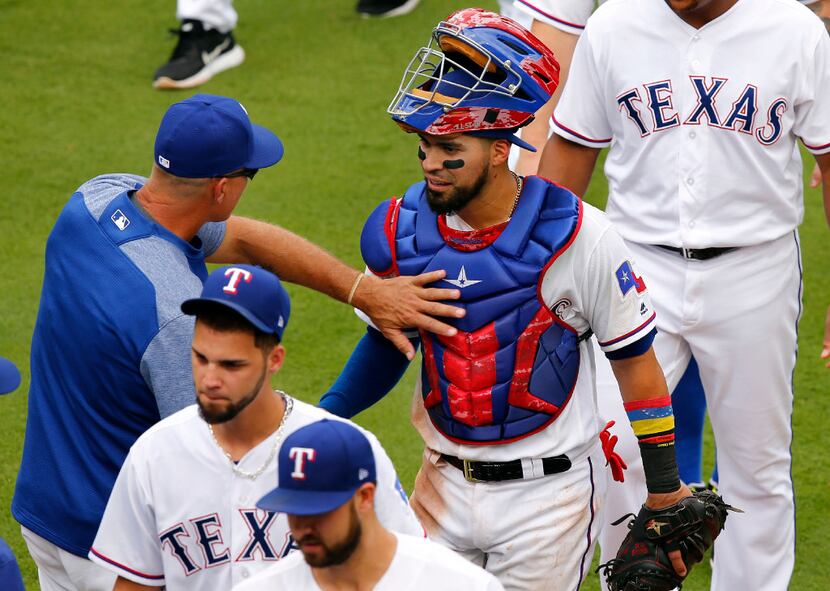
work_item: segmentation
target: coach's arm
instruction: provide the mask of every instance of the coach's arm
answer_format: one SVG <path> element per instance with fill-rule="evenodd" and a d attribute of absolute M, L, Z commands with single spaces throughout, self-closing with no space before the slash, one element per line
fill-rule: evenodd
<path fill-rule="evenodd" d="M 438 316 L 458 318 L 464 315 L 463 309 L 439 302 L 459 298 L 459 290 L 424 287 L 443 278 L 446 273 L 442 270 L 411 277 L 406 276 L 384 280 L 360 272 L 348 266 L 315 244 L 281 227 L 244 217 L 232 216 L 227 221 L 225 238 L 219 248 L 207 260 L 212 263 L 247 263 L 259 265 L 276 273 L 281 279 L 316 290 L 342 302 L 347 302 L 354 288 L 351 304 L 365 312 L 382 333 L 410 360 L 416 351 L 402 330 L 413 327 L 448 336 L 454 335 L 457 330 L 433 317 Z"/>

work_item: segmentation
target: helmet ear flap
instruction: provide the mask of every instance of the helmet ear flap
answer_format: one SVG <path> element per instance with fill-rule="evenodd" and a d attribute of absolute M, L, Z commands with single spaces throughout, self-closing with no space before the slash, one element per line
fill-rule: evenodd
<path fill-rule="evenodd" d="M 457 53 L 462 55 L 490 73 L 494 73 L 498 70 L 490 58 L 477 49 L 465 43 L 458 38 L 442 35 L 438 39 L 438 43 L 443 53 L 448 54 Z"/>

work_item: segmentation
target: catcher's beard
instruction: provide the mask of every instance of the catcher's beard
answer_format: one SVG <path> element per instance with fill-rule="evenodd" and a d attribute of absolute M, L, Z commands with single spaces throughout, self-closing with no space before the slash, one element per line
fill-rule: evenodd
<path fill-rule="evenodd" d="M 300 548 L 308 565 L 317 568 L 325 568 L 342 564 L 350 558 L 360 544 L 362 533 L 362 527 L 354 505 L 350 505 L 350 514 L 349 531 L 342 541 L 330 546 L 313 534 L 309 534 L 298 540 L 297 544 Z M 304 542 L 314 542 L 323 548 L 320 554 L 308 554 L 301 549 Z"/>
<path fill-rule="evenodd" d="M 471 186 L 467 187 L 454 187 L 445 192 L 434 192 L 427 187 L 426 195 L 428 203 L 433 212 L 438 215 L 451 214 L 460 211 L 475 198 L 478 196 L 488 180 L 490 167 L 488 162 L 482 171 Z"/>
<path fill-rule="evenodd" d="M 261 390 L 267 375 L 267 368 L 263 368 L 262 373 L 257 382 L 255 388 L 244 397 L 236 403 L 232 403 L 220 410 L 212 410 L 204 404 L 197 394 L 196 399 L 200 414 L 205 421 L 210 424 L 218 424 L 228 422 L 234 418 L 256 399 Z"/>

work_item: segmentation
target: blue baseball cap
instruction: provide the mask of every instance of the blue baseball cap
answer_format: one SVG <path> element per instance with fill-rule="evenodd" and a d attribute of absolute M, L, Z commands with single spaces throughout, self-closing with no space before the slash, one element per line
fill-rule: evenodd
<path fill-rule="evenodd" d="M 17 389 L 21 382 L 21 375 L 15 364 L 6 358 L 0 357 L 0 394 L 5 394 L 10 393 Z"/>
<path fill-rule="evenodd" d="M 283 145 L 279 138 L 272 132 L 264 127 L 252 124 L 247 112 L 239 102 L 227 97 L 205 94 L 198 94 L 170 106 L 162 119 L 155 141 L 155 163 L 163 170 L 175 176 L 189 178 L 208 178 L 221 176 L 240 169 L 259 169 L 275 165 L 283 156 Z"/>
<path fill-rule="evenodd" d="M 205 283 L 200 297 L 186 300 L 181 306 L 181 310 L 187 315 L 197 315 L 205 303 L 219 304 L 234 310 L 260 331 L 276 335 L 281 341 L 290 315 L 290 298 L 277 276 L 261 267 L 249 265 L 236 265 L 216 269 L 209 276 Z"/>
<path fill-rule="evenodd" d="M 293 515 L 316 515 L 326 513 L 338 508 L 351 499 L 359 487 L 368 482 L 376 483 L 376 472 L 374 456 L 370 442 L 363 433 L 353 425 L 344 421 L 324 419 L 299 429 L 286 438 L 280 449 L 278 459 L 278 487 L 259 500 L 257 506 L 262 509 Z"/>

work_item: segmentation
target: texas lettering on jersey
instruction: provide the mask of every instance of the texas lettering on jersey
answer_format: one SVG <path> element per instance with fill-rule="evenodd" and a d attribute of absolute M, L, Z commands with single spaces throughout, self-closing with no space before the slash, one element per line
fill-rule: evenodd
<path fill-rule="evenodd" d="M 687 82 L 695 93 L 696 103 L 688 113 L 679 113 L 674 106 L 673 97 L 676 91 L 671 80 L 663 80 L 628 89 L 618 95 L 616 101 L 621 112 L 625 114 L 643 138 L 655 133 L 683 125 L 707 125 L 711 127 L 753 135 L 763 146 L 773 145 L 782 135 L 782 116 L 789 106 L 784 97 L 775 98 L 769 105 L 758 105 L 758 89 L 756 85 L 746 84 L 743 89 L 731 103 L 726 96 L 734 95 L 735 83 L 721 77 L 690 76 Z M 765 114 L 759 118 L 759 111 Z"/>
<path fill-rule="evenodd" d="M 241 518 L 249 530 L 249 536 L 238 555 L 232 557 L 231 550 L 224 542 L 223 525 L 218 514 L 214 513 L 180 522 L 160 533 L 158 537 L 163 551 L 175 557 L 181 566 L 185 575 L 189 576 L 200 571 L 230 562 L 263 561 L 277 561 L 296 548 L 292 537 L 284 525 L 277 528 L 276 532 L 283 537 L 277 540 L 271 539 L 271 529 L 278 517 L 278 513 L 252 508 L 238 510 Z"/>

